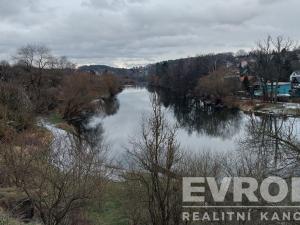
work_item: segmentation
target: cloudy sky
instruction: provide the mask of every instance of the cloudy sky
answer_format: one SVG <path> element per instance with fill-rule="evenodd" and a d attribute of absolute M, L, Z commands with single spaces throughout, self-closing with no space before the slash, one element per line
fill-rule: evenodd
<path fill-rule="evenodd" d="M 249 50 L 253 48 L 256 41 L 265 38 L 268 34 L 275 35 L 284 35 L 298 41 L 300 37 L 299 17 L 300 13 L 300 0 L 295 0 L 0 0 L 0 59 L 4 59 L 13 55 L 17 48 L 28 43 L 37 43 L 46 44 L 57 55 L 65 55 L 78 64 L 105 64 L 122 67 L 128 67 L 134 65 L 141 65 L 167 59 L 171 59 L 207 53 L 229 51 L 236 51 L 243 48 Z"/>

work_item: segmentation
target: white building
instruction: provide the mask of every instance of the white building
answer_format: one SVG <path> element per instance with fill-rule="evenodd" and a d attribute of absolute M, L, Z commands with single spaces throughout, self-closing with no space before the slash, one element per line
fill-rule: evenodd
<path fill-rule="evenodd" d="M 292 73 L 290 77 L 290 81 L 293 89 L 299 89 L 300 87 L 300 71 L 296 71 Z"/>

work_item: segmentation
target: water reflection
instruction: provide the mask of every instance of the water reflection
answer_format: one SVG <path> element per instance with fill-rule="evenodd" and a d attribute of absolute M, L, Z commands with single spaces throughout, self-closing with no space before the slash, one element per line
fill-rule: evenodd
<path fill-rule="evenodd" d="M 172 93 L 165 90 L 156 90 L 160 97 L 162 103 L 166 108 L 170 108 L 173 112 L 176 119 L 179 125 L 183 128 L 190 134 L 196 131 L 199 134 L 206 135 L 214 137 L 220 137 L 224 139 L 229 139 L 235 135 L 240 131 L 242 122 L 243 114 L 238 111 L 239 110 L 221 109 L 215 108 L 210 106 L 206 106 L 199 101 L 189 98 L 181 98 L 177 96 Z"/>
<path fill-rule="evenodd" d="M 90 118 L 86 118 L 83 122 L 81 121 L 79 126 L 77 126 L 79 133 L 86 142 L 93 147 L 100 147 L 103 143 L 104 139 L 103 137 L 104 131 L 103 124 L 99 123 L 95 126 L 90 126 L 86 125 L 89 123 Z M 113 115 L 117 113 L 119 109 L 120 105 L 119 100 L 116 98 L 109 98 L 111 99 L 107 99 L 99 100 L 96 104 L 98 105 L 96 106 L 98 110 L 97 117 L 105 117 Z"/>
<path fill-rule="evenodd" d="M 113 115 L 117 113 L 119 109 L 120 105 L 119 100 L 116 98 L 112 98 L 104 100 L 103 99 L 102 110 L 105 114 L 107 116 Z"/>
<path fill-rule="evenodd" d="M 196 152 L 205 150 L 220 151 L 229 151 L 234 150 L 237 146 L 236 140 L 244 133 L 242 128 L 247 121 L 247 116 L 237 111 L 225 110 L 215 110 L 210 107 L 205 107 L 189 99 L 181 99 L 166 92 L 159 91 L 164 113 L 169 122 L 175 124 L 176 122 L 179 126 L 177 138 L 183 149 Z M 128 88 L 118 95 L 119 107 L 116 107 L 114 113 L 105 116 L 101 114 L 96 115 L 91 118 L 88 124 L 89 129 L 95 129 L 102 126 L 99 130 L 104 132 L 104 136 L 111 145 L 113 155 L 118 155 L 123 153 L 128 146 L 129 139 L 139 133 L 140 126 L 143 116 L 148 116 L 151 112 L 150 97 L 151 93 L 145 88 Z"/>
<path fill-rule="evenodd" d="M 299 161 L 300 153 L 300 131 L 299 126 L 300 122 L 299 119 L 291 118 L 284 118 L 273 115 L 263 115 L 261 116 L 252 116 L 250 122 L 245 126 L 246 134 L 242 139 L 240 143 L 240 149 L 252 154 L 252 158 L 254 158 L 258 164 L 257 166 L 266 174 L 273 174 L 282 176 L 299 175 L 300 173 Z"/>

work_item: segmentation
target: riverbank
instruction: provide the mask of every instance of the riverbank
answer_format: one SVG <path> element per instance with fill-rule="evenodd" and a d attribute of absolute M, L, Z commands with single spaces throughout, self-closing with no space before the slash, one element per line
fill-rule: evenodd
<path fill-rule="evenodd" d="M 183 95 L 179 93 L 174 92 L 166 88 L 158 88 L 153 86 L 149 86 L 148 89 L 153 92 L 159 92 L 157 93 L 165 92 L 172 96 L 178 99 L 192 99 L 196 102 L 200 102 L 207 106 L 212 106 L 210 107 L 221 109 L 225 108 L 230 109 L 237 109 L 242 111 L 247 114 L 252 113 L 261 114 L 259 115 L 267 114 L 271 114 L 279 116 L 296 117 L 300 117 L 300 106 L 299 99 L 293 99 L 294 102 L 276 102 L 278 103 L 265 102 L 259 99 L 252 99 L 244 97 L 233 95 L 228 95 L 220 97 L 221 96 L 217 97 L 213 95 L 203 95 L 199 96 L 192 93 L 186 94 L 188 95 Z"/>
<path fill-rule="evenodd" d="M 242 111 L 246 113 L 250 113 L 261 114 L 261 115 L 266 114 L 271 114 L 279 116 L 294 117 L 300 117 L 300 104 L 298 103 L 292 103 L 282 102 L 274 103 L 259 101 L 261 100 L 236 99 L 234 102 L 234 107 L 238 108 Z"/>

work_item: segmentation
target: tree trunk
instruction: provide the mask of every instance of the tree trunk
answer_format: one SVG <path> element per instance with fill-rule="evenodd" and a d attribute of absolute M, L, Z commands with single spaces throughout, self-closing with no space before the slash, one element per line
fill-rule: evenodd
<path fill-rule="evenodd" d="M 278 83 L 279 83 L 277 79 L 276 83 L 275 94 L 275 103 L 277 103 L 278 99 Z"/>

